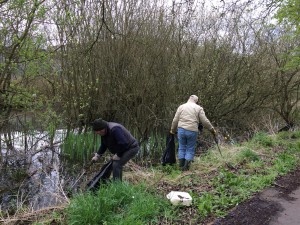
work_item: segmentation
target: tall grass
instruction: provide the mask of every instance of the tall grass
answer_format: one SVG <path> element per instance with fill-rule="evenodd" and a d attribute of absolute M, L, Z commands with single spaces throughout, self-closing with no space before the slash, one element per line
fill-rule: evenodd
<path fill-rule="evenodd" d="M 61 149 L 64 156 L 66 156 L 70 161 L 75 162 L 85 162 L 91 159 L 93 152 L 97 151 L 100 145 L 100 137 L 99 135 L 95 135 L 93 132 L 89 131 L 90 132 L 80 133 L 80 134 L 73 132 L 68 133 L 68 134 L 64 139 L 64 141 Z"/>
<path fill-rule="evenodd" d="M 249 148 L 247 147 L 243 149 L 237 154 L 237 158 L 239 161 L 243 161 L 244 160 L 248 162 L 254 161 L 258 161 L 260 158 L 257 153 L 256 153 L 252 150 Z"/>
<path fill-rule="evenodd" d="M 160 163 L 161 158 L 164 151 L 166 147 L 166 136 L 161 134 L 155 133 L 151 133 L 151 135 L 145 140 L 140 141 L 140 149 L 139 153 L 135 158 L 141 164 L 145 166 L 151 166 Z"/>
<path fill-rule="evenodd" d="M 67 134 L 67 135 L 64 139 L 62 147 L 62 151 L 63 155 L 67 157 L 70 161 L 74 162 L 85 162 L 91 158 L 94 152 L 98 152 L 97 151 L 101 143 L 101 139 L 99 135 L 95 135 L 93 132 L 89 131 L 84 133 L 79 134 L 75 132 L 71 132 Z M 161 158 L 166 147 L 166 138 L 164 135 L 160 135 L 156 133 L 152 133 L 148 139 L 140 141 L 140 150 L 137 156 L 132 160 L 139 162 L 140 165 L 147 166 L 151 166 L 160 163 Z"/>

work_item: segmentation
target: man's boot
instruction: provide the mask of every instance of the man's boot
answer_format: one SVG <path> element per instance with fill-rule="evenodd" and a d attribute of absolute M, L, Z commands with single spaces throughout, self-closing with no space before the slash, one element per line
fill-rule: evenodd
<path fill-rule="evenodd" d="M 181 159 L 179 159 L 179 167 L 182 171 L 183 166 L 184 168 L 185 163 L 185 159 L 183 158 Z"/>
<path fill-rule="evenodd" d="M 184 166 L 182 167 L 182 171 L 186 171 L 189 170 L 190 165 L 191 161 L 192 160 L 185 160 Z"/>
<path fill-rule="evenodd" d="M 120 164 L 120 160 L 113 160 L 113 180 L 116 181 L 122 181 L 122 165 Z"/>

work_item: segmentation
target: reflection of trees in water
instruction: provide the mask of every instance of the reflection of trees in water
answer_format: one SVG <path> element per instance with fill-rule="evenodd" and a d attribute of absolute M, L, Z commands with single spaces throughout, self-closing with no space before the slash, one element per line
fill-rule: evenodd
<path fill-rule="evenodd" d="M 64 201 L 62 194 L 62 187 L 59 174 L 60 162 L 59 158 L 60 150 L 59 145 L 62 139 L 63 131 L 58 131 L 53 143 L 49 140 L 49 136 L 47 132 L 32 131 L 30 135 L 26 135 L 22 132 L 12 132 L 1 134 L 1 184 L 0 186 L 2 191 L 0 192 L 2 199 L 1 205 L 3 205 L 3 210 L 12 207 L 13 203 L 21 200 L 22 203 L 27 203 L 31 205 L 33 209 L 38 209 L 58 204 Z"/>

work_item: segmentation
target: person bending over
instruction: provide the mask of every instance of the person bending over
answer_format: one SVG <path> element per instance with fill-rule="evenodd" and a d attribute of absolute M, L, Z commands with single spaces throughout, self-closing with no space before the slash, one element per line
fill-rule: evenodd
<path fill-rule="evenodd" d="M 139 152 L 139 146 L 138 142 L 126 128 L 122 125 L 118 123 L 112 122 L 108 122 L 102 119 L 96 119 L 92 124 L 93 129 L 95 133 L 101 136 L 101 144 L 98 151 L 91 160 L 96 161 L 104 154 L 107 149 L 113 154 L 113 180 L 117 180 L 122 181 L 122 174 L 123 166 Z"/>

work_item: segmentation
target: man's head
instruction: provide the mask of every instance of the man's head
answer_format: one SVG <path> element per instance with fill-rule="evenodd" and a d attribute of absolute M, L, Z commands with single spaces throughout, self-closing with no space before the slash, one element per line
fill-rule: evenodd
<path fill-rule="evenodd" d="M 100 119 L 93 120 L 95 121 L 92 123 L 93 129 L 96 134 L 104 135 L 106 132 L 106 130 L 108 126 L 108 122 L 100 118 Z"/>
<path fill-rule="evenodd" d="M 195 103 L 199 102 L 198 101 L 198 97 L 195 95 L 191 95 L 189 98 L 189 100 L 194 102 Z"/>

